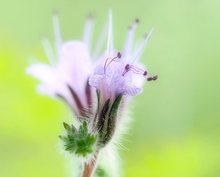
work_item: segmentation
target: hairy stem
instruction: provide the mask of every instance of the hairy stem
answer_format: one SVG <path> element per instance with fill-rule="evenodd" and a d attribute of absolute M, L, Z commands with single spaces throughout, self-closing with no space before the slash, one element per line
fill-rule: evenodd
<path fill-rule="evenodd" d="M 95 170 L 96 166 L 97 156 L 95 155 L 93 159 L 91 161 L 87 162 L 84 163 L 84 165 L 82 177 L 92 177 L 93 174 Z"/>

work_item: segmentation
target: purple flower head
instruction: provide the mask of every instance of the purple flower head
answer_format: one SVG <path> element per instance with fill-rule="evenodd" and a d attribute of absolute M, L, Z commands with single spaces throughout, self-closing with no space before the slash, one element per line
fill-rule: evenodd
<path fill-rule="evenodd" d="M 83 116 L 85 112 L 92 107 L 92 88 L 88 84 L 88 80 L 93 68 L 90 55 L 88 44 L 88 36 L 85 42 L 79 40 L 75 40 L 64 42 L 62 40 L 60 32 L 58 17 L 54 15 L 53 19 L 56 47 L 56 52 L 54 52 L 52 46 L 48 40 L 44 39 L 42 43 L 48 58 L 51 64 L 33 64 L 27 69 L 27 73 L 35 77 L 41 81 L 41 83 L 38 87 L 38 91 L 44 94 L 50 95 L 50 96 L 62 98 L 71 108 L 78 117 Z"/>
<path fill-rule="evenodd" d="M 137 26 L 140 20 L 136 20 L 129 28 L 127 39 L 124 48 L 122 52 L 116 52 L 113 46 L 112 23 L 112 15 L 110 12 L 109 17 L 108 36 L 107 45 L 107 49 L 100 61 L 100 63 L 95 69 L 93 75 L 91 75 L 89 80 L 89 84 L 99 90 L 106 99 L 112 97 L 119 95 L 124 95 L 133 96 L 139 94 L 142 90 L 143 84 L 148 81 L 153 77 L 148 77 L 148 72 L 139 61 L 144 49 L 147 44 L 150 37 L 153 31 L 153 30 L 146 34 L 142 42 L 138 44 L 137 48 L 133 51 L 133 46 L 134 34 Z M 150 80 L 156 80 L 156 76 L 155 78 Z"/>

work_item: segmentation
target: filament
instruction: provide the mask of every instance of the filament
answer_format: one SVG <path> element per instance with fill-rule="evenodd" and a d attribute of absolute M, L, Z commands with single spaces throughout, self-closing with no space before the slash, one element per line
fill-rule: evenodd
<path fill-rule="evenodd" d="M 133 59 L 132 63 L 134 63 L 139 59 L 142 54 L 144 50 L 144 49 L 148 43 L 149 40 L 153 32 L 153 29 L 151 29 L 150 32 L 145 35 L 144 38 L 143 42 L 138 45 L 137 51 L 134 56 Z"/>
<path fill-rule="evenodd" d="M 131 26 L 129 26 L 127 37 L 125 44 L 124 52 L 126 57 L 129 56 L 130 56 L 130 55 L 132 48 L 134 37 L 135 32 L 138 24 L 140 22 L 138 21 L 140 20 L 136 19 Z"/>
<path fill-rule="evenodd" d="M 53 27 L 55 38 L 55 43 L 58 53 L 59 56 L 59 51 L 61 47 L 62 43 L 62 39 L 60 29 L 59 19 L 57 14 L 56 12 L 53 16 Z"/>
<path fill-rule="evenodd" d="M 83 38 L 83 40 L 87 45 L 90 50 L 91 45 L 92 35 L 92 34 L 94 26 L 94 21 L 92 15 L 89 15 L 87 18 L 84 29 Z"/>
<path fill-rule="evenodd" d="M 46 55 L 49 60 L 49 61 L 53 66 L 55 63 L 55 58 L 51 43 L 49 42 L 48 38 L 43 38 L 42 41 L 42 45 L 44 49 Z"/>
<path fill-rule="evenodd" d="M 109 18 L 108 31 L 107 46 L 107 56 L 110 56 L 110 54 L 113 50 L 113 33 L 112 35 L 113 31 L 113 29 L 112 25 L 113 27 L 112 22 L 112 11 L 109 11 Z"/>

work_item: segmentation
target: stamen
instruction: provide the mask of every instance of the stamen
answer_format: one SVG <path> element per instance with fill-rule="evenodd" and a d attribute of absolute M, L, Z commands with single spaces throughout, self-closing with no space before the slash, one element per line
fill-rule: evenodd
<path fill-rule="evenodd" d="M 115 60 L 121 58 L 121 54 L 122 53 L 118 52 L 116 57 L 112 58 L 107 58 L 104 65 L 104 73 L 106 73 L 106 70 L 109 65 L 114 61 L 117 61 Z M 110 61 L 108 64 L 109 59 Z"/>
<path fill-rule="evenodd" d="M 138 72 L 144 75 L 145 72 L 148 72 L 144 70 L 133 65 L 131 65 L 131 69 L 134 71 Z"/>
<path fill-rule="evenodd" d="M 135 20 L 131 26 L 129 26 L 128 30 L 127 39 L 125 43 L 125 45 L 124 52 L 126 57 L 130 55 L 133 43 L 134 37 L 135 32 L 138 24 L 139 23 L 139 19 L 135 19 Z"/>
<path fill-rule="evenodd" d="M 149 77 L 148 76 L 147 81 L 155 81 L 159 78 L 158 77 L 156 74 L 155 76 Z"/>
<path fill-rule="evenodd" d="M 139 23 L 140 21 L 137 17 L 135 20 L 136 23 Z"/>
<path fill-rule="evenodd" d="M 103 48 L 102 48 L 104 45 L 106 39 L 107 29 L 107 23 L 106 23 L 103 28 L 98 38 L 97 42 L 95 46 L 94 51 L 92 55 L 92 58 L 96 59 L 100 53 Z"/>
<path fill-rule="evenodd" d="M 117 53 L 117 58 L 121 58 L 121 56 L 122 56 L 120 52 Z"/>
<path fill-rule="evenodd" d="M 130 69 L 130 65 L 128 64 L 126 64 L 124 69 L 124 73 L 123 71 L 122 76 L 126 76 L 125 75 Z"/>
<path fill-rule="evenodd" d="M 91 46 L 92 31 L 93 33 L 94 22 L 92 14 L 89 14 L 86 21 L 84 29 L 83 37 L 83 41 L 86 43 L 89 48 L 89 51 Z"/>
<path fill-rule="evenodd" d="M 152 77 L 148 77 L 147 80 L 148 81 L 152 81 L 153 80 Z"/>
<path fill-rule="evenodd" d="M 134 63 L 139 59 L 142 54 L 144 50 L 144 49 L 148 43 L 149 40 L 153 32 L 153 29 L 151 29 L 149 33 L 147 33 L 144 37 L 144 41 L 141 43 L 139 45 L 135 54 L 133 58 L 134 58 L 132 63 Z"/>
<path fill-rule="evenodd" d="M 62 39 L 60 29 L 59 19 L 58 16 L 58 12 L 54 12 L 53 19 L 53 26 L 55 38 L 55 42 L 58 53 L 59 56 L 59 51 L 62 44 Z"/>
<path fill-rule="evenodd" d="M 156 75 L 152 77 L 154 78 L 153 79 L 154 81 L 158 79 L 158 76 Z"/>
<path fill-rule="evenodd" d="M 133 65 L 127 64 L 125 66 L 124 72 L 122 73 L 123 77 L 127 72 L 131 71 L 136 74 L 139 74 L 145 76 L 147 75 L 147 71 L 137 67 Z"/>
<path fill-rule="evenodd" d="M 107 56 L 111 56 L 110 55 L 113 50 L 113 36 L 112 32 L 113 34 L 112 19 L 112 11 L 109 11 L 109 17 L 108 32 L 107 47 Z"/>
<path fill-rule="evenodd" d="M 51 43 L 49 42 L 48 38 L 43 38 L 42 41 L 42 45 L 44 49 L 46 55 L 49 60 L 49 61 L 53 66 L 55 63 L 55 58 Z"/>

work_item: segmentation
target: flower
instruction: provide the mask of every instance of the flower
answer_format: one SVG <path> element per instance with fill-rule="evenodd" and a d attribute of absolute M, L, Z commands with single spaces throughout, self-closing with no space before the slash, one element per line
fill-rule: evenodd
<path fill-rule="evenodd" d="M 45 94 L 55 97 L 60 97 L 72 108 L 74 112 L 78 117 L 85 116 L 85 110 L 89 110 L 92 105 L 92 88 L 88 84 L 89 75 L 91 74 L 93 66 L 92 65 L 88 45 L 88 32 L 85 32 L 87 36 L 87 43 L 79 40 L 73 40 L 65 42 L 62 42 L 61 34 L 60 33 L 59 22 L 57 16 L 53 16 L 53 22 L 55 35 L 56 47 L 56 58 L 51 45 L 47 39 L 43 39 L 43 46 L 47 55 L 49 60 L 51 61 L 51 65 L 45 64 L 33 64 L 27 69 L 27 73 L 35 77 L 41 81 L 41 83 L 38 87 L 38 91 Z"/>
<path fill-rule="evenodd" d="M 135 21 L 129 28 L 127 39 L 124 48 L 122 52 L 118 52 L 113 48 L 112 21 L 112 15 L 110 12 L 109 19 L 108 34 L 108 38 L 107 49 L 101 60 L 99 65 L 96 67 L 94 72 L 91 77 L 90 75 L 89 84 L 99 90 L 106 100 L 109 98 L 118 96 L 119 95 L 126 95 L 133 96 L 138 94 L 142 91 L 142 87 L 144 82 L 157 79 L 157 76 L 152 77 L 148 77 L 148 72 L 139 61 L 144 49 L 147 44 L 150 37 L 153 31 L 153 30 L 146 34 L 143 41 L 138 45 L 136 50 L 133 50 L 133 46 L 134 34 L 139 21 L 137 18 Z"/>
<path fill-rule="evenodd" d="M 93 53 L 90 46 L 93 21 L 90 15 L 85 26 L 83 40 L 72 40 L 65 42 L 63 42 L 60 31 L 59 22 L 57 16 L 53 16 L 53 22 L 55 37 L 56 52 L 54 52 L 51 45 L 47 39 L 43 39 L 43 45 L 46 54 L 51 63 L 50 65 L 46 64 L 33 64 L 27 69 L 27 73 L 35 77 L 41 81 L 41 83 L 38 87 L 38 89 L 41 93 L 60 98 L 64 100 L 70 107 L 78 119 L 82 122 L 86 121 L 89 125 L 90 132 L 93 132 L 98 135 L 98 146 L 103 147 L 111 140 L 117 127 L 117 119 L 119 110 L 123 107 L 121 101 L 126 102 L 127 96 L 134 96 L 140 94 L 144 83 L 147 81 L 157 80 L 157 76 L 150 77 L 148 72 L 140 62 L 140 58 L 144 49 L 148 42 L 153 30 L 145 35 L 143 41 L 139 43 L 134 50 L 134 35 L 139 21 L 137 18 L 129 28 L 127 38 L 123 50 L 120 52 L 114 48 L 113 40 L 112 19 L 112 14 L 110 11 L 109 15 L 108 28 L 107 33 L 104 27 L 103 33 L 101 34 Z M 99 52 L 105 40 L 105 36 L 107 36 L 107 49 L 103 52 Z M 99 102 L 96 104 L 96 99 Z M 95 90 L 97 94 L 94 94 Z"/>
<path fill-rule="evenodd" d="M 82 175 L 90 177 L 95 170 L 99 154 L 104 148 L 103 155 L 107 158 L 109 167 L 109 160 L 108 151 L 114 155 L 111 165 L 115 167 L 118 163 L 115 163 L 116 156 L 113 151 L 114 149 L 110 142 L 114 139 L 116 132 L 120 132 L 123 122 L 121 118 L 123 111 L 121 111 L 127 101 L 128 96 L 134 96 L 140 94 L 143 88 L 143 84 L 149 81 L 157 80 L 157 76 L 149 76 L 149 72 L 145 69 L 144 65 L 139 61 L 144 49 L 148 42 L 153 30 L 146 34 L 143 40 L 134 47 L 134 36 L 139 20 L 136 19 L 129 28 L 127 38 L 122 51 L 114 49 L 112 23 L 112 14 L 110 11 L 109 15 L 108 28 L 107 33 L 105 26 L 98 40 L 96 47 L 92 51 L 90 46 L 92 29 L 94 24 L 91 15 L 87 20 L 84 31 L 84 35 L 82 40 L 71 40 L 63 43 L 60 31 L 59 22 L 57 16 L 53 16 L 53 22 L 55 37 L 55 53 L 48 39 L 44 39 L 42 42 L 46 54 L 51 64 L 34 64 L 27 68 L 27 73 L 35 77 L 42 82 L 38 85 L 38 91 L 49 96 L 60 98 L 68 104 L 81 124 L 77 127 L 64 123 L 65 135 L 58 136 L 63 142 L 65 150 L 78 156 L 82 157 L 84 165 Z M 105 40 L 107 35 L 107 49 L 103 52 L 102 50 Z M 118 176 L 117 170 L 112 170 L 116 174 L 108 176 Z"/>
<path fill-rule="evenodd" d="M 105 52 L 101 56 L 99 60 L 99 64 L 95 68 L 93 74 L 89 77 L 89 85 L 96 88 L 99 102 L 98 103 L 98 108 L 96 116 L 94 118 L 93 124 L 95 125 L 95 129 L 99 132 L 99 140 L 98 142 L 101 148 L 110 142 L 117 128 L 119 123 L 118 118 L 118 112 L 124 107 L 122 102 L 126 102 L 128 96 L 134 96 L 140 94 L 142 90 L 143 84 L 148 81 L 156 80 L 157 76 L 150 77 L 147 70 L 145 68 L 139 61 L 144 49 L 148 42 L 153 31 L 153 30 L 146 34 L 142 42 L 138 44 L 135 50 L 133 48 L 134 34 L 138 24 L 139 20 L 136 19 L 133 24 L 129 28 L 128 34 L 123 51 L 119 52 L 114 48 L 113 40 L 112 19 L 112 14 L 110 11 L 109 18 L 107 40 L 107 48 Z"/>

